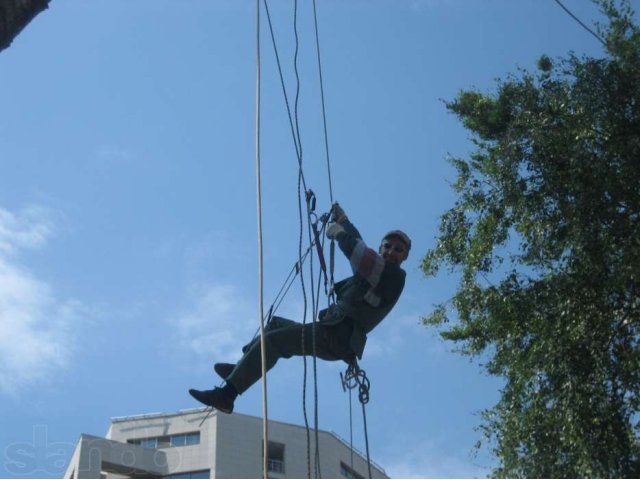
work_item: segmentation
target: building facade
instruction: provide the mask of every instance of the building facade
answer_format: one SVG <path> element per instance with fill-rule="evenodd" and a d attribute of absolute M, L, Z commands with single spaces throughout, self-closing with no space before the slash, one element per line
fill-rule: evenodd
<path fill-rule="evenodd" d="M 82 434 L 67 468 L 64 478 L 263 478 L 262 418 L 236 413 L 229 415 L 213 412 L 208 415 L 207 409 L 193 409 L 170 414 L 151 414 L 113 419 L 105 438 Z M 307 430 L 301 426 L 269 420 L 268 468 L 270 478 L 308 478 Z M 367 460 L 333 432 L 318 431 L 319 466 L 317 470 L 322 478 L 364 478 L 369 476 Z M 313 463 L 315 455 L 315 435 L 311 429 L 311 476 L 317 473 Z M 388 478 L 384 470 L 372 463 L 371 474 L 373 478 Z"/>

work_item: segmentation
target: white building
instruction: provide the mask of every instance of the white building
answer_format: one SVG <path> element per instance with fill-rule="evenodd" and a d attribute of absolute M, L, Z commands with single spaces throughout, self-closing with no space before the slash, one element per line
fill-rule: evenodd
<path fill-rule="evenodd" d="M 82 434 L 69 463 L 64 478 L 263 478 L 262 418 L 236 413 L 230 415 L 213 413 L 207 416 L 207 409 L 193 409 L 171 414 L 153 414 L 114 418 L 105 438 Z M 269 420 L 269 478 L 307 478 L 309 470 L 307 450 L 307 433 L 305 427 Z M 324 478 L 363 478 L 369 476 L 366 458 L 332 432 L 318 431 L 319 475 Z M 315 475 L 314 461 L 315 453 L 314 430 L 310 428 L 311 476 Z M 371 474 L 373 478 L 388 478 L 383 470 L 371 462 Z"/>

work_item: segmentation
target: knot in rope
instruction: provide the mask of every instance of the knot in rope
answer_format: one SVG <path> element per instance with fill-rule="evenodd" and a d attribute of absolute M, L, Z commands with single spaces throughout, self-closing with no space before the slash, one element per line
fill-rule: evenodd
<path fill-rule="evenodd" d="M 358 387 L 358 397 L 360 402 L 364 405 L 369 402 L 369 398 L 370 382 L 364 370 L 359 368 L 357 361 L 353 360 L 348 366 L 344 375 L 340 374 L 344 391 L 352 390 Z"/>

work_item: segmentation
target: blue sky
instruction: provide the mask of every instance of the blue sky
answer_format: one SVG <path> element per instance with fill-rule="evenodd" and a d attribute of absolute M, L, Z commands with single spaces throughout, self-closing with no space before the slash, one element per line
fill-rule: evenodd
<path fill-rule="evenodd" d="M 53 0 L 0 57 L 0 477 L 60 477 L 79 434 L 105 435 L 111 417 L 153 412 L 170 412 L 198 406 L 186 393 L 189 387 L 205 388 L 217 383 L 211 368 L 214 361 L 235 361 L 258 325 L 255 148 L 255 2 L 247 0 Z M 401 228 L 414 238 L 405 292 L 395 310 L 370 336 L 362 364 L 373 383 L 367 413 L 371 456 L 394 477 L 484 477 L 495 462 L 486 452 L 472 456 L 473 445 L 480 439 L 478 412 L 496 403 L 501 381 L 485 376 L 478 362 L 460 356 L 419 321 L 435 304 L 452 296 L 456 276 L 424 277 L 418 268 L 423 255 L 434 243 L 440 216 L 455 200 L 449 184 L 455 178 L 446 156 L 465 156 L 473 149 L 468 134 L 442 104 L 463 89 L 493 90 L 496 79 L 520 68 L 533 69 L 540 54 L 559 56 L 570 52 L 601 56 L 601 45 L 550 0 L 318 0 L 318 11 L 334 194 L 372 247 L 386 230 Z M 269 305 L 298 256 L 297 162 L 267 29 L 262 32 L 262 164 L 265 300 Z M 330 208 L 310 2 L 304 1 L 299 10 L 301 96 L 299 110 L 306 182 L 316 193 L 320 212 Z M 269 412 L 272 419 L 302 424 L 302 359 L 283 360 L 269 375 Z M 320 427 L 349 439 L 348 399 L 339 385 L 340 364 L 318 364 Z M 270 5 L 289 93 L 294 94 L 292 1 L 272 0 Z M 237 400 L 236 411 L 261 416 L 261 390 L 258 385 Z M 300 289 L 293 288 L 278 313 L 298 320 L 303 309 Z M 565 0 L 565 4 L 590 25 L 601 16 L 587 0 Z M 355 415 L 355 445 L 364 451 L 361 417 Z M 336 277 L 348 274 L 346 261 L 337 257 Z"/>

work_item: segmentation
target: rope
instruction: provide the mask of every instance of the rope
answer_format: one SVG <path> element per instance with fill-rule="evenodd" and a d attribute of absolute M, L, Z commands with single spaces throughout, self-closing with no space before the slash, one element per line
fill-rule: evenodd
<path fill-rule="evenodd" d="M 294 263 L 294 265 L 289 272 L 287 276 L 270 307 L 268 313 L 265 317 L 265 323 L 267 326 L 288 293 L 298 275 L 302 273 L 302 267 L 307 258 L 313 250 L 315 246 L 315 242 L 310 245 L 302 256 L 301 260 Z M 259 326 L 254 333 L 253 338 L 255 338 L 260 332 Z M 323 233 L 327 223 L 324 223 L 321 231 L 320 232 L 320 236 Z"/>
<path fill-rule="evenodd" d="M 318 291 L 313 301 L 313 326 L 312 330 L 313 340 L 313 360 L 314 382 L 314 406 L 316 465 L 316 477 L 321 479 L 318 427 L 319 429 L 318 410 L 317 358 L 316 351 L 316 323 L 318 312 L 318 303 L 320 283 L 320 277 L 318 280 Z M 329 191 L 331 204 L 333 204 L 333 194 L 331 173 L 329 152 L 328 133 L 326 118 L 326 112 L 323 83 L 317 16 L 316 0 L 313 4 L 314 24 L 320 87 L 324 135 Z M 321 247 L 319 248 L 318 255 L 321 268 L 321 274 L 324 274 L 325 282 L 325 292 L 327 292 L 327 280 L 326 267 Z M 312 224 L 309 218 L 310 237 L 313 224 L 313 232 L 316 242 L 318 241 L 318 234 L 315 222 Z M 296 59 L 297 53 L 298 40 L 296 27 Z M 297 109 L 296 111 L 296 123 L 297 121 Z M 313 274 L 311 271 L 311 277 L 313 280 Z M 298 74 L 296 67 L 296 78 Z M 295 2 L 297 9 L 297 0 Z"/>
<path fill-rule="evenodd" d="M 294 116 L 296 131 L 296 137 L 298 145 L 299 159 L 299 165 L 300 175 L 303 175 L 302 168 L 302 162 L 303 154 L 301 137 L 300 133 L 298 111 L 300 95 L 300 78 L 298 68 L 299 39 L 297 27 L 297 15 L 298 1 L 294 0 L 294 8 L 293 25 L 295 41 L 294 62 L 294 70 L 296 81 L 296 92 L 294 104 Z M 305 184 L 305 186 L 305 192 L 307 189 Z"/>
<path fill-rule="evenodd" d="M 320 50 L 319 34 L 318 29 L 317 15 L 316 0 L 313 0 L 313 9 L 317 58 L 319 77 L 323 122 L 325 146 L 327 169 L 329 187 L 330 199 L 332 205 L 333 203 L 333 197 L 332 180 L 330 159 L 329 152 L 328 132 L 326 118 L 326 113 L 324 93 L 322 70 Z"/>
<path fill-rule="evenodd" d="M 268 324 L 276 311 L 283 301 L 294 282 L 297 276 L 301 274 L 304 262 L 313 250 L 316 245 L 312 243 L 307 249 L 300 260 L 296 262 L 288 274 L 275 299 L 269 309 L 269 312 L 266 318 L 266 324 Z M 255 338 L 259 333 L 261 328 L 258 328 L 252 337 Z M 308 420 L 307 422 L 307 430 L 308 428 Z M 323 228 L 326 226 L 326 223 Z"/>
<path fill-rule="evenodd" d="M 302 216 L 302 196 L 301 187 L 303 187 L 307 201 L 307 224 L 310 230 L 311 218 L 311 206 L 309 202 L 309 191 L 304 180 L 303 161 L 303 150 L 299 124 L 298 110 L 300 95 L 300 79 L 298 67 L 299 39 L 297 24 L 298 1 L 294 0 L 294 6 L 293 25 L 295 41 L 294 62 L 294 70 L 296 81 L 296 92 L 294 106 L 295 139 L 297 143 L 298 161 L 299 169 L 298 192 L 300 225 L 299 248 L 300 255 L 302 250 L 303 223 Z M 314 411 L 315 455 L 314 469 L 316 478 L 320 477 L 319 461 L 317 385 L 316 340 L 316 328 L 317 300 L 314 290 L 313 262 L 309 263 L 311 286 L 310 284 L 312 315 L 312 342 L 314 393 Z M 307 371 L 306 356 L 304 350 L 305 342 L 304 329 L 301 337 L 304 366 L 303 391 L 303 408 L 305 420 L 305 426 L 307 433 L 307 445 L 308 475 L 311 476 L 310 442 L 308 420 L 306 410 L 306 387 Z M 304 299 L 304 312 L 303 325 L 306 324 L 306 318 L 308 305 L 303 275 L 300 276 Z M 314 243 L 309 229 L 310 243 Z"/>
<path fill-rule="evenodd" d="M 307 444 L 307 472 L 308 478 L 311 478 L 311 448 L 309 422 L 306 406 L 307 396 L 306 388 L 307 378 L 307 360 L 305 354 L 305 330 L 303 327 L 301 335 L 301 346 L 303 362 L 303 390 L 302 395 L 303 413 Z M 308 303 L 304 280 L 304 275 L 300 275 L 303 297 L 303 303 L 304 307 L 303 314 L 303 325 L 306 325 Z M 299 200 L 300 231 L 299 246 L 300 250 L 302 246 L 303 225 L 302 212 L 302 206 Z M 312 330 L 312 340 L 315 344 L 315 337 L 313 336 L 316 330 Z M 300 186 L 300 173 L 298 187 Z M 300 195 L 300 189 L 299 187 L 298 192 Z M 314 264 L 311 260 L 310 265 Z"/>
<path fill-rule="evenodd" d="M 562 9 L 580 25 L 598 40 L 607 49 L 607 44 L 605 40 L 596 33 L 585 24 L 576 16 L 559 0 L 554 0 Z"/>
<path fill-rule="evenodd" d="M 354 464 L 353 459 L 354 459 L 353 436 L 353 427 L 352 404 L 352 392 L 353 391 L 349 390 L 349 412 L 350 434 L 350 465 L 352 469 L 354 468 Z"/>
<path fill-rule="evenodd" d="M 317 17 L 317 11 L 316 0 L 313 0 L 313 10 L 315 38 L 320 89 L 322 112 L 324 138 L 327 172 L 330 201 L 333 206 L 333 194 L 331 166 L 329 147 L 327 120 L 322 69 L 321 54 L 320 48 L 319 31 Z M 335 300 L 333 296 L 334 277 L 333 279 L 334 265 L 335 240 L 331 240 L 330 245 L 330 284 L 328 302 L 330 305 L 332 300 Z"/>
<path fill-rule="evenodd" d="M 314 396 L 314 412 L 315 458 L 316 478 L 322 478 L 320 463 L 319 438 L 318 397 L 317 366 L 316 339 L 316 328 L 319 309 L 320 287 L 323 274 L 326 280 L 326 266 L 323 259 L 322 250 L 323 245 L 320 245 L 320 233 L 317 228 L 317 221 L 323 221 L 321 229 L 324 232 L 329 216 L 325 215 L 320 219 L 315 222 L 311 223 L 311 216 L 316 214 L 310 208 L 309 215 L 309 235 L 316 243 L 316 245 L 319 249 L 318 255 L 320 263 L 320 272 L 318 272 L 318 282 L 314 293 L 313 278 L 313 272 L 312 263 L 310 266 L 310 274 L 312 281 L 313 322 L 312 329 L 313 340 L 312 345 L 313 350 Z M 326 281 L 325 283 L 325 291 L 326 289 Z"/>
<path fill-rule="evenodd" d="M 311 281 L 311 294 L 312 312 L 312 357 L 314 405 L 314 438 L 315 442 L 314 457 L 314 466 L 315 478 L 321 478 L 319 460 L 318 422 L 318 399 L 317 376 L 316 334 L 316 330 L 318 307 L 317 299 L 319 294 L 316 294 L 315 289 L 313 262 L 310 262 L 309 267 L 309 273 Z M 309 238 L 311 239 L 311 228 L 308 229 Z M 310 220 L 310 213 L 308 209 L 308 217 Z M 320 285 L 318 281 L 318 290 Z"/>
<path fill-rule="evenodd" d="M 363 421 L 364 427 L 364 431 L 366 450 L 367 462 L 368 474 L 370 479 L 374 478 L 372 475 L 369 445 L 366 414 L 365 403 L 361 402 L 362 406 Z"/>
<path fill-rule="evenodd" d="M 263 250 L 262 220 L 261 179 L 260 136 L 261 90 L 261 60 L 260 37 L 260 1 L 256 0 L 256 176 L 257 198 L 257 220 L 258 242 L 258 268 L 260 331 L 261 358 L 262 368 L 262 392 L 263 414 L 263 477 L 268 479 L 268 423 L 267 400 L 266 357 L 264 326 Z"/>
<path fill-rule="evenodd" d="M 367 463 L 369 478 L 372 478 L 371 463 L 369 447 L 368 433 L 365 404 L 369 402 L 369 396 L 370 382 L 366 375 L 365 371 L 359 368 L 357 361 L 355 358 L 349 363 L 344 375 L 340 372 L 341 382 L 344 390 L 350 392 L 358 386 L 358 397 L 362 407 Z M 352 429 L 351 416 L 351 400 L 350 403 L 350 424 Z M 353 444 L 351 444 L 351 453 L 353 456 Z"/>
<path fill-rule="evenodd" d="M 303 235 L 302 191 L 306 193 L 311 191 L 307 188 L 303 168 L 303 150 L 301 138 L 298 111 L 300 96 L 300 78 L 298 68 L 299 41 L 297 21 L 298 1 L 294 0 L 294 28 L 295 42 L 294 67 L 296 82 L 296 90 L 293 116 L 288 96 L 267 0 L 263 0 L 276 61 L 298 163 L 298 204 L 300 229 L 298 251 L 300 272 L 302 271 L 303 259 L 302 251 Z M 320 476 L 318 429 L 318 401 L 315 324 L 318 311 L 318 304 L 319 292 L 315 294 L 313 267 L 313 260 L 310 264 L 311 292 L 311 303 L 313 315 L 312 337 L 313 353 L 314 398 L 315 442 L 315 469 L 316 477 Z M 321 94 L 327 168 L 328 174 L 330 199 L 333 204 L 333 196 L 327 133 L 326 114 L 320 57 L 320 51 L 316 7 L 314 0 L 314 17 L 316 42 L 321 88 Z M 304 329 L 301 338 L 303 353 L 303 411 L 307 441 L 307 451 L 308 477 L 311 478 L 311 460 L 309 422 L 306 407 L 307 360 L 304 354 Z M 304 305 L 303 326 L 307 323 L 308 301 L 304 275 L 300 275 L 300 279 Z M 316 238 L 312 240 L 311 225 L 311 209 L 307 204 L 307 214 L 310 242 L 311 246 L 315 244 L 319 247 L 316 232 Z M 325 276 L 325 290 L 327 290 L 326 265 L 320 265 Z M 333 288 L 333 266 L 331 272 L 331 285 Z M 320 249 L 319 258 L 323 262 L 323 256 Z M 318 291 L 321 283 L 318 279 Z M 305 255 L 312 253 L 308 251 Z"/>
<path fill-rule="evenodd" d="M 288 116 L 290 128 L 293 140 L 297 158 L 300 170 L 302 169 L 302 154 L 300 150 L 297 137 L 288 97 L 281 64 L 272 23 L 270 13 L 268 6 L 267 0 L 263 0 L 267 17 L 274 52 L 278 69 L 280 81 Z M 303 173 L 300 171 L 298 175 L 302 175 L 301 182 L 306 192 L 307 189 Z"/>
<path fill-rule="evenodd" d="M 294 282 L 296 277 L 301 273 L 301 265 L 297 261 L 289 272 L 289 273 L 269 309 L 268 313 L 265 317 L 265 325 L 268 325 L 272 317 L 283 301 Z M 302 261 L 303 263 L 314 247 L 314 245 L 310 245 L 303 256 Z M 253 338 L 255 338 L 260 332 L 259 326 L 254 333 Z"/>
<path fill-rule="evenodd" d="M 344 376 L 340 371 L 341 384 L 344 392 L 348 392 L 349 396 L 349 421 L 350 443 L 350 465 L 353 470 L 354 466 L 353 459 L 354 458 L 353 435 L 353 426 L 352 403 L 352 390 L 356 385 L 352 383 L 352 378 L 347 379 L 347 375 L 349 372 L 349 366 Z"/>
<path fill-rule="evenodd" d="M 304 175 L 302 159 L 302 144 L 300 134 L 298 112 L 300 85 L 300 80 L 297 65 L 299 46 L 299 39 L 297 29 L 297 0 L 294 0 L 293 24 L 295 40 L 294 67 L 296 82 L 296 93 L 294 105 L 294 121 L 289 110 L 288 111 L 298 157 L 298 189 L 299 235 L 299 256 L 302 252 L 303 234 L 304 227 L 303 212 L 302 188 L 304 188 L 305 196 L 307 191 L 306 183 L 304 179 Z M 306 407 L 307 397 L 306 386 L 308 371 L 306 356 L 304 355 L 305 351 L 305 331 L 303 327 L 301 335 L 301 348 L 303 355 L 303 383 L 302 402 L 307 444 L 307 472 L 308 478 L 311 478 L 311 447 L 309 421 Z M 303 296 L 303 325 L 306 325 L 308 306 L 308 301 L 304 277 L 301 273 L 300 278 L 301 288 Z M 312 330 L 312 342 L 315 343 L 315 330 Z M 286 88 L 282 82 L 283 91 L 286 99 Z M 310 265 L 312 270 L 313 261 L 310 261 Z M 311 290 L 313 297 L 313 285 L 312 283 Z M 283 78 L 281 75 L 281 81 L 283 82 Z M 308 205 L 307 207 L 307 217 L 308 215 Z M 295 123 L 295 131 L 293 129 Z"/>
<path fill-rule="evenodd" d="M 312 250 L 314 245 L 310 245 L 307 250 L 299 261 L 295 263 L 295 264 L 281 288 L 277 295 L 272 307 L 274 313 L 282 302 L 293 284 L 293 282 L 297 276 L 302 270 L 302 266 L 307 257 Z"/>
<path fill-rule="evenodd" d="M 301 335 L 301 343 L 303 355 L 303 393 L 302 397 L 304 422 L 307 441 L 307 456 L 308 478 L 311 478 L 311 467 L 310 438 L 309 423 L 306 408 L 306 393 L 307 371 L 307 362 L 305 354 L 305 331 L 303 327 Z M 302 208 L 300 194 L 300 185 L 302 174 L 299 173 L 298 187 L 299 203 L 299 223 L 300 227 L 299 236 L 299 253 L 301 255 L 303 231 L 303 225 Z M 308 308 L 308 301 L 306 293 L 306 288 L 304 280 L 304 275 L 300 274 L 301 287 L 303 296 L 303 325 L 306 325 L 307 312 Z M 309 264 L 313 264 L 312 260 Z"/>
<path fill-rule="evenodd" d="M 322 258 L 322 249 L 320 237 L 326 226 L 329 216 L 328 214 L 323 215 L 319 220 L 315 213 L 315 195 L 309 190 L 306 197 L 308 228 L 309 241 L 311 245 L 315 244 L 318 249 L 318 255 L 321 267 L 319 274 L 317 286 L 314 281 L 313 261 L 309 265 L 309 273 L 311 281 L 310 289 L 311 293 L 312 315 L 312 357 L 314 388 L 314 435 L 315 443 L 314 470 L 316 478 L 321 478 L 319 442 L 318 396 L 317 373 L 316 330 L 317 319 L 319 308 L 319 302 L 320 290 L 322 275 L 326 275 L 326 267 Z M 306 409 L 306 376 L 307 368 L 305 352 L 304 331 L 302 337 L 302 348 L 305 374 L 303 386 L 303 408 L 307 430 L 307 440 L 310 441 L 310 436 L 308 430 L 308 423 Z M 307 444 L 308 462 L 308 474 L 310 475 L 311 468 L 310 447 L 310 443 Z M 322 221 L 321 231 L 317 230 L 317 221 Z M 315 223 L 312 219 L 312 216 L 316 219 Z"/>
<path fill-rule="evenodd" d="M 202 427 L 203 424 L 208 418 L 213 411 L 214 409 L 214 407 L 208 406 L 205 410 L 206 414 L 205 416 L 199 425 L 199 427 Z"/>

